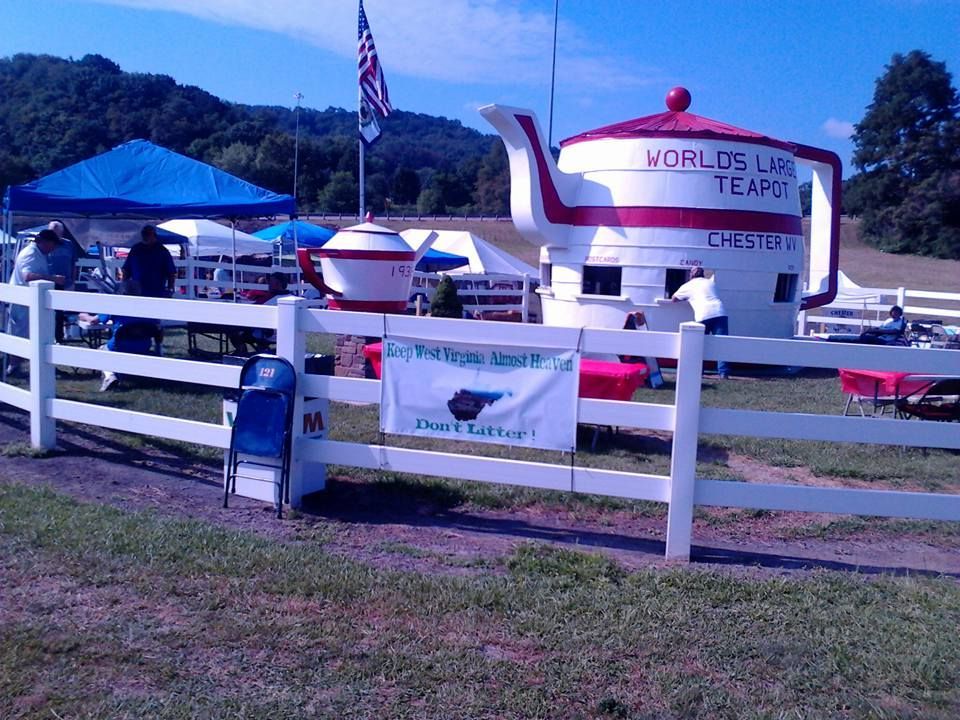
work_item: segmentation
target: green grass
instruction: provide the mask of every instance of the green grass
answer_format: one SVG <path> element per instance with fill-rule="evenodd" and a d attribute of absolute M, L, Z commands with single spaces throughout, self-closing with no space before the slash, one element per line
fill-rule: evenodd
<path fill-rule="evenodd" d="M 503 559 L 504 572 L 437 577 L 413 572 L 387 572 L 328 554 L 317 542 L 285 543 L 189 521 L 177 521 L 74 502 L 54 493 L 0 485 L 0 618 L 0 717 L 21 718 L 536 718 L 956 718 L 960 712 L 960 588 L 954 580 L 862 576 L 822 572 L 791 578 L 754 579 L 684 568 L 631 573 L 597 555 L 525 545 Z"/>

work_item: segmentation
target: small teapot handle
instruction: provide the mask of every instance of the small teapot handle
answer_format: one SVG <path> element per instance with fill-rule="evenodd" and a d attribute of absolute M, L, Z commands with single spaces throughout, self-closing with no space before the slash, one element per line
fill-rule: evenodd
<path fill-rule="evenodd" d="M 327 285 L 324 281 L 322 275 L 317 273 L 309 248 L 299 248 L 297 251 L 297 257 L 300 268 L 303 275 L 316 289 L 322 293 L 337 297 L 343 294 L 339 291 L 335 290 Z"/>

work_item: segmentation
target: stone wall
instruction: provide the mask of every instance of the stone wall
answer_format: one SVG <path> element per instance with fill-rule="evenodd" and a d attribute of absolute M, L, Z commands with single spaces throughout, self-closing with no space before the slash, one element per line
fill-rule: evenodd
<path fill-rule="evenodd" d="M 335 375 L 344 377 L 361 378 L 375 378 L 371 364 L 364 358 L 363 349 L 369 343 L 379 342 L 381 338 L 350 335 L 337 335 L 335 349 Z"/>

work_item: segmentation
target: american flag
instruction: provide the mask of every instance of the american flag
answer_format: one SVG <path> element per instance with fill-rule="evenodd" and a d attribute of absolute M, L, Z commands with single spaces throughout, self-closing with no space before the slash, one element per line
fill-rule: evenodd
<path fill-rule="evenodd" d="M 359 61 L 358 67 L 361 102 L 365 100 L 374 111 L 382 117 L 386 117 L 392 111 L 387 88 L 381 67 L 379 63 L 373 38 L 363 5 L 363 0 L 359 1 L 358 53 Z"/>

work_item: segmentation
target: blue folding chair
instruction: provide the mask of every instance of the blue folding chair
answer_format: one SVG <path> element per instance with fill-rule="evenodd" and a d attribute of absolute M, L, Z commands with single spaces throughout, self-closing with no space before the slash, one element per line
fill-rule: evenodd
<path fill-rule="evenodd" d="M 240 376 L 238 405 L 232 429 L 228 460 L 228 470 L 224 491 L 224 508 L 228 507 L 228 494 L 236 492 L 236 481 L 241 456 L 256 456 L 253 464 L 280 469 L 280 483 L 276 516 L 281 519 L 283 503 L 289 500 L 289 484 L 293 411 L 296 389 L 296 372 L 291 363 L 281 357 L 261 354 L 250 357 L 243 365 Z M 262 462 L 273 459 L 275 463 Z"/>

